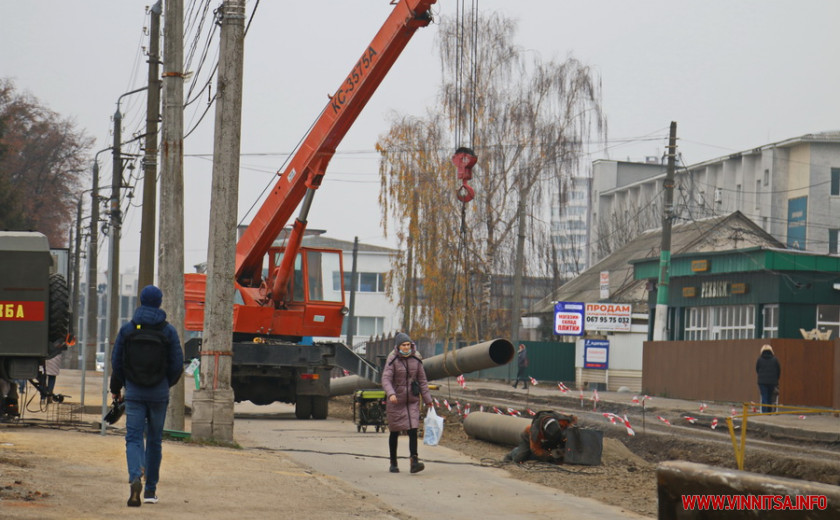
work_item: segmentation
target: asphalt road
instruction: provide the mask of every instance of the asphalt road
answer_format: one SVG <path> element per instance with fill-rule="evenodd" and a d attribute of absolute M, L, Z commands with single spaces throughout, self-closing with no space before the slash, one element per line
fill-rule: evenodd
<path fill-rule="evenodd" d="M 352 421 L 329 418 L 323 421 L 295 421 L 292 406 L 276 404 L 266 407 L 238 404 L 234 437 L 242 447 L 281 451 L 297 462 L 329 476 L 340 479 L 403 512 L 418 518 L 489 519 L 497 518 L 508 520 L 513 518 L 554 519 L 573 514 L 577 520 L 592 519 L 643 518 L 633 513 L 589 499 L 568 495 L 553 489 L 511 478 L 506 471 L 488 466 L 445 447 L 420 445 L 420 458 L 426 463 L 426 471 L 411 475 L 408 470 L 408 438 L 401 437 L 399 447 L 401 474 L 389 473 L 387 433 L 376 433 L 370 428 L 367 433 L 358 433 Z"/>

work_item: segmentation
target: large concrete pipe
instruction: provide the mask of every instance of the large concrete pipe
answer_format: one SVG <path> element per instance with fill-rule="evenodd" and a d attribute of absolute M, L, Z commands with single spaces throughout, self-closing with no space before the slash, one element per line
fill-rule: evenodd
<path fill-rule="evenodd" d="M 513 359 L 515 352 L 513 344 L 505 339 L 496 339 L 489 341 L 453 350 L 449 352 L 427 358 L 422 362 L 428 379 L 433 380 L 448 377 L 453 377 L 463 374 L 507 364 Z"/>
<path fill-rule="evenodd" d="M 356 375 L 343 376 L 345 377 L 332 378 L 330 381 L 330 396 L 348 395 L 354 393 L 358 390 L 372 389 L 379 388 L 380 385 L 366 378 Z"/>
<path fill-rule="evenodd" d="M 513 359 L 515 352 L 513 344 L 505 339 L 495 339 L 489 341 L 465 347 L 424 359 L 423 364 L 428 379 L 433 380 L 448 377 L 453 377 L 478 370 L 490 368 L 507 364 Z M 377 388 L 377 384 L 358 376 L 346 376 L 331 379 L 330 386 L 330 395 L 334 396 L 351 394 L 360 389 Z"/>
<path fill-rule="evenodd" d="M 531 424 L 531 419 L 484 412 L 473 412 L 466 416 L 463 423 L 464 432 L 471 437 L 498 444 L 514 446 L 519 444 L 521 435 L 525 428 Z"/>
<path fill-rule="evenodd" d="M 819 520 L 840 519 L 840 487 L 832 485 L 761 474 L 682 461 L 668 461 L 659 464 L 656 471 L 658 487 L 658 518 L 664 520 L 714 518 L 752 518 L 773 519 L 804 518 Z M 700 508 L 686 509 L 685 496 L 726 497 L 729 511 L 721 509 L 714 511 Z M 786 499 L 793 505 L 784 508 Z"/>

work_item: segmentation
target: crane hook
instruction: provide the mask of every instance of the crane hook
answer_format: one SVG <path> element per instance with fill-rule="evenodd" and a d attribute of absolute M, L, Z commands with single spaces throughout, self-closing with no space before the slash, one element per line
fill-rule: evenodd
<path fill-rule="evenodd" d="M 465 203 L 473 200 L 475 193 L 472 187 L 468 185 L 468 181 L 472 179 L 472 167 L 477 163 L 477 158 L 472 149 L 465 147 L 459 147 L 456 151 L 452 158 L 452 163 L 456 166 L 458 179 L 462 181 L 462 185 L 458 190 L 456 195 L 459 201 Z"/>

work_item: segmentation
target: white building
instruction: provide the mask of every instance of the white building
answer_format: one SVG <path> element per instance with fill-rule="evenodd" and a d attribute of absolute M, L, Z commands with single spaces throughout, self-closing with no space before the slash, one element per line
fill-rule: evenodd
<path fill-rule="evenodd" d="M 587 177 L 573 177 L 569 183 L 564 202 L 555 199 L 551 205 L 551 240 L 556 250 L 561 275 L 565 278 L 572 278 L 585 270 L 588 266 L 589 250 L 588 223 L 589 213 L 588 208 L 589 204 L 591 179 Z"/>
<path fill-rule="evenodd" d="M 735 153 L 690 166 L 678 165 L 675 176 L 674 209 L 677 221 L 688 221 L 740 211 L 773 236 L 790 247 L 814 252 L 838 254 L 840 227 L 840 131 L 815 134 L 809 134 Z M 660 227 L 664 195 L 665 164 L 598 160 L 593 163 L 593 179 L 590 202 L 590 265 L 643 231 Z"/>
<path fill-rule="evenodd" d="M 352 340 L 353 345 L 362 344 L 370 337 L 392 332 L 401 329 L 401 313 L 386 291 L 386 278 L 391 269 L 392 256 L 399 253 L 393 249 L 360 243 L 358 245 L 356 268 L 356 288 L 353 312 L 355 327 Z M 304 236 L 302 245 L 315 248 L 328 248 L 341 250 L 344 273 L 345 302 L 349 308 L 350 302 L 354 243 L 318 235 Z M 325 280 L 332 280 L 331 288 L 335 293 L 341 290 L 339 272 L 323 273 Z M 347 342 L 348 326 L 350 321 L 349 316 L 343 322 L 341 341 Z"/>

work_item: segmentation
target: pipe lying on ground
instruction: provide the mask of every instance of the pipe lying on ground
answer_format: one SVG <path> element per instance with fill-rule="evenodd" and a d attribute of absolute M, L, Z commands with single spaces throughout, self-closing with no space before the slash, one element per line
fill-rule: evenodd
<path fill-rule="evenodd" d="M 484 412 L 473 412 L 466 416 L 463 422 L 464 432 L 471 437 L 498 444 L 514 446 L 519 444 L 521 435 L 525 428 L 531 424 L 531 419 Z"/>
<path fill-rule="evenodd" d="M 332 378 L 330 381 L 330 396 L 348 395 L 354 393 L 358 390 L 372 389 L 379 388 L 379 385 L 368 379 L 355 375 L 343 376 L 345 377 Z"/>
<path fill-rule="evenodd" d="M 427 358 L 423 360 L 424 369 L 429 380 L 452 377 L 471 372 L 507 364 L 513 359 L 515 352 L 513 344 L 505 339 L 495 339 L 489 341 L 465 347 Z M 334 396 L 351 394 L 360 389 L 377 388 L 378 384 L 358 376 L 345 376 L 345 377 L 330 379 L 330 395 Z"/>

